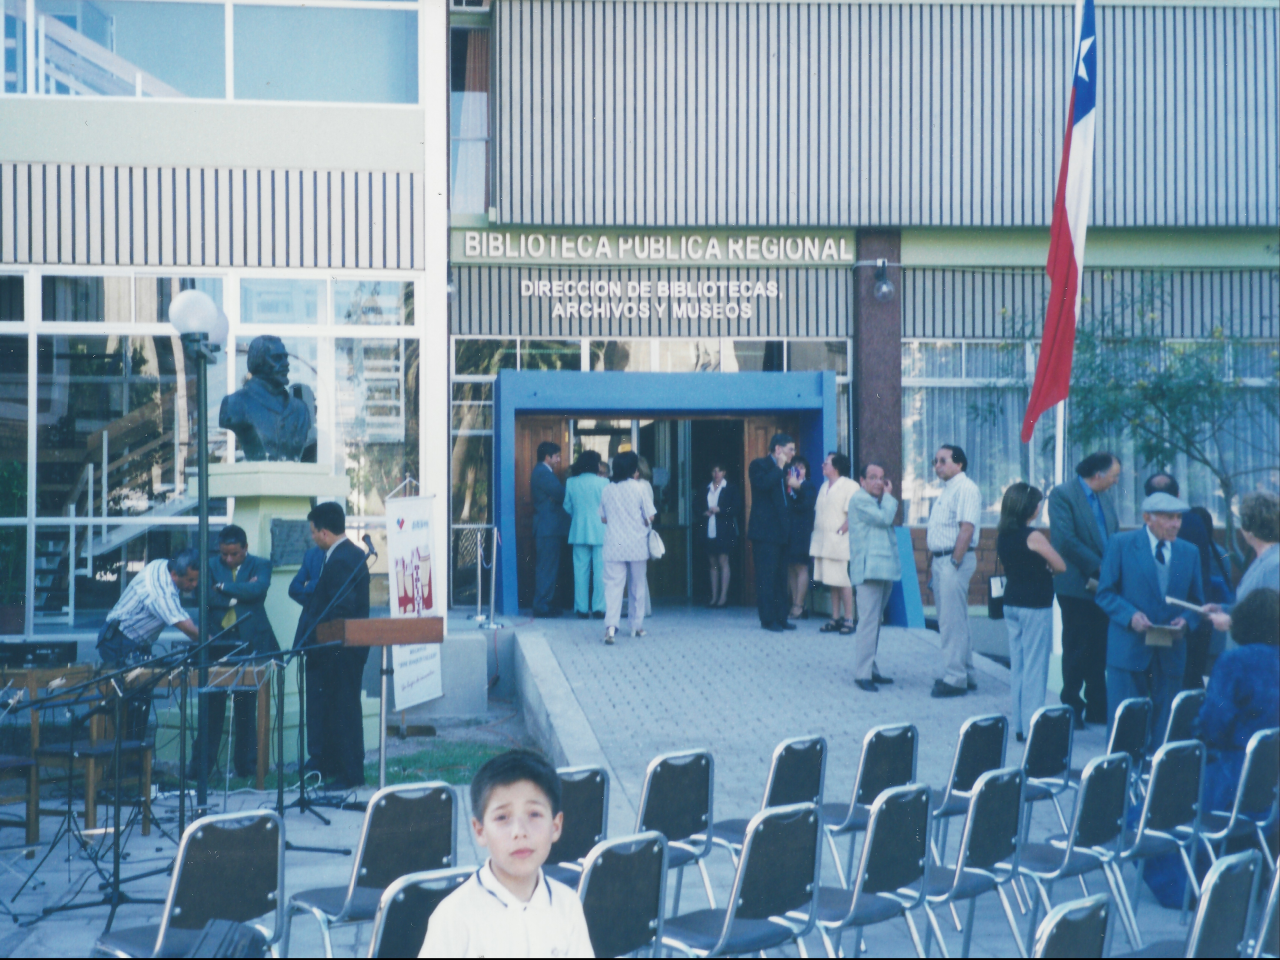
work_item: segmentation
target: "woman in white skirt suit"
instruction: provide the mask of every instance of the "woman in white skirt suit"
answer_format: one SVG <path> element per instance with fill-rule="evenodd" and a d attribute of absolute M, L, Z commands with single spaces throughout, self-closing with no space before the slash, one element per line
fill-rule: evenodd
<path fill-rule="evenodd" d="M 846 636 L 854 632 L 853 591 L 848 569 L 850 550 L 848 538 L 848 503 L 859 486 L 850 478 L 851 466 L 848 456 L 833 451 L 824 460 L 822 470 L 825 482 L 821 485 L 815 507 L 814 528 L 810 544 L 810 553 L 814 560 L 814 580 L 831 587 L 832 607 L 832 620 L 821 628 L 821 632 L 838 632 Z"/>

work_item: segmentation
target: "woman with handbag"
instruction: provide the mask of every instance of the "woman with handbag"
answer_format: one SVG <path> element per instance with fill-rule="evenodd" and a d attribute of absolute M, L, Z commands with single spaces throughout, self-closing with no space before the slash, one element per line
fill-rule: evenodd
<path fill-rule="evenodd" d="M 1003 607 L 1009 645 L 1012 715 L 1018 742 L 1024 742 L 1033 713 L 1044 705 L 1053 632 L 1052 611 L 1054 594 L 1053 575 L 1066 571 L 1066 563 L 1052 546 L 1044 533 L 1029 526 L 1039 511 L 1044 498 L 1040 490 L 1024 482 L 1016 482 L 1006 490 L 1002 501 L 997 540 L 997 556 L 1006 573 Z"/>
<path fill-rule="evenodd" d="M 833 451 L 824 460 L 821 470 L 826 482 L 820 485 L 814 508 L 815 513 L 809 551 L 814 560 L 814 579 L 830 588 L 831 600 L 831 620 L 820 628 L 820 632 L 853 635 L 855 628 L 854 592 L 849 572 L 850 554 L 848 512 L 849 502 L 859 487 L 850 477 L 851 463 L 847 455 Z"/>
<path fill-rule="evenodd" d="M 604 576 L 606 607 L 604 643 L 613 645 L 621 615 L 623 591 L 630 576 L 629 605 L 629 623 L 633 637 L 646 636 L 642 628 L 647 600 L 647 562 L 651 554 L 652 521 L 656 513 L 649 487 L 640 480 L 638 457 L 633 451 L 615 455 L 609 486 L 601 494 L 600 517 L 606 526 L 604 548 Z M 660 538 L 654 548 L 661 552 Z"/>
<path fill-rule="evenodd" d="M 711 472 L 711 481 L 707 488 L 704 526 L 706 550 L 709 563 L 711 596 L 708 606 L 726 607 L 731 575 L 730 556 L 736 544 L 738 529 L 738 517 L 741 511 L 741 496 L 735 487 L 729 484 L 722 464 L 714 463 Z"/>

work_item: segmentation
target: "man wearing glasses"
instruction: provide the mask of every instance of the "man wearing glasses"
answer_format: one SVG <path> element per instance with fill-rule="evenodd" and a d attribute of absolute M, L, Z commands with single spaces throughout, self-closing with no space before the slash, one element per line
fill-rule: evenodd
<path fill-rule="evenodd" d="M 977 485 L 966 475 L 967 459 L 960 446 L 947 444 L 940 447 L 933 461 L 934 472 L 943 483 L 943 488 L 930 513 L 927 529 L 927 547 L 931 556 L 931 587 L 936 603 L 942 648 L 943 676 L 935 681 L 931 696 L 936 697 L 957 697 L 976 689 L 968 614 L 968 591 L 975 569 L 981 499 Z"/>

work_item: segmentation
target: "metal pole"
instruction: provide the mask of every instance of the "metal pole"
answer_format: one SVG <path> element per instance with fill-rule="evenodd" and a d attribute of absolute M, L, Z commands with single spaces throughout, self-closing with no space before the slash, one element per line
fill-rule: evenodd
<path fill-rule="evenodd" d="M 490 599 L 488 619 L 480 624 L 481 629 L 501 629 L 504 625 L 495 621 L 496 579 L 498 552 L 498 532 L 495 525 L 492 529 L 493 536 L 491 554 L 490 579 Z"/>
<path fill-rule="evenodd" d="M 208 649 L 204 646 L 208 637 L 208 609 L 209 591 L 208 576 L 209 504 L 208 490 L 209 478 L 207 398 L 207 334 L 198 334 L 192 337 L 197 371 L 198 479 L 198 543 L 200 570 L 198 594 L 199 610 L 198 690 L 204 690 L 208 684 Z M 208 704 L 206 695 L 198 694 L 197 711 L 197 781 L 196 816 L 207 812 L 208 738 Z"/>
<path fill-rule="evenodd" d="M 388 665 L 389 647 L 384 645 L 381 649 L 381 663 L 380 680 L 381 684 L 379 734 L 379 790 L 383 789 L 386 785 L 387 706 L 387 680 L 389 672 Z"/>
<path fill-rule="evenodd" d="M 484 528 L 479 526 L 476 530 L 476 547 L 477 551 L 476 568 L 476 588 L 477 592 L 476 609 L 474 620 L 483 622 L 484 618 L 482 607 L 482 564 L 484 548 Z"/>

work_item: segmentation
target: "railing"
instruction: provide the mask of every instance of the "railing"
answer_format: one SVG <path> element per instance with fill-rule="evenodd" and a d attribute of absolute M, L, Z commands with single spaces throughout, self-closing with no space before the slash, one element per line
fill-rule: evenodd
<path fill-rule="evenodd" d="M 475 621 L 480 629 L 500 629 L 505 625 L 496 621 L 495 616 L 497 557 L 500 537 L 494 524 L 452 524 L 451 528 L 456 531 L 463 530 L 475 530 L 476 542 L 476 612 L 469 619 Z M 486 617 L 483 610 L 481 585 L 484 567 L 490 570 L 490 594 L 489 611 Z M 484 562 L 485 531 L 491 531 L 489 562 Z"/>

